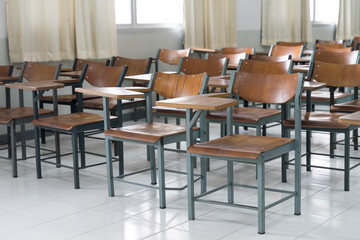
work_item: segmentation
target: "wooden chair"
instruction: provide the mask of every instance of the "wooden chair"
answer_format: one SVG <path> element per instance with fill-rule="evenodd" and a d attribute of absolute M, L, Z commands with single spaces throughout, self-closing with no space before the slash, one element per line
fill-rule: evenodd
<path fill-rule="evenodd" d="M 360 46 L 360 36 L 354 36 L 351 41 L 351 46 L 352 50 L 360 50 L 359 48 Z"/>
<path fill-rule="evenodd" d="M 304 46 L 304 50 L 306 48 L 307 42 L 291 42 L 283 41 L 279 41 L 275 44 L 277 45 L 286 46 Z"/>
<path fill-rule="evenodd" d="M 159 70 L 159 61 L 166 64 L 171 65 L 178 65 L 180 61 L 181 57 L 188 57 L 190 53 L 190 49 L 189 48 L 187 49 L 175 50 L 163 49 L 159 49 L 156 56 L 155 63 L 155 71 L 158 72 Z"/>
<path fill-rule="evenodd" d="M 11 77 L 13 72 L 14 66 L 12 65 L 3 65 L 5 66 L 0 66 L 0 77 Z M 11 104 L 10 101 L 9 89 L 5 88 L 5 95 L 7 99 L 5 100 L 6 108 L 10 108 L 11 107 L 10 104 Z M 8 143 L 8 158 L 11 158 L 11 150 L 10 143 L 8 140 L 7 145 Z M 10 139 L 10 127 L 7 127 L 7 139 Z M 3 107 L 0 108 L 1 109 L 3 109 Z M 0 83 L 2 83 L 1 81 Z"/>
<path fill-rule="evenodd" d="M 335 40 L 326 40 L 316 39 L 315 42 L 315 44 L 322 44 L 327 45 L 340 44 L 344 44 L 344 40 L 343 39 Z"/>
<path fill-rule="evenodd" d="M 301 157 L 300 153 L 301 143 L 300 114 L 300 99 L 303 82 L 301 74 L 284 74 L 280 75 L 266 74 L 256 74 L 244 72 L 237 72 L 232 74 L 231 79 L 230 88 L 240 96 L 248 101 L 281 104 L 283 112 L 282 117 L 283 121 L 290 112 L 290 101 L 295 99 L 295 112 L 296 124 L 295 139 L 291 139 L 288 131 L 283 131 L 280 137 L 257 136 L 232 134 L 232 126 L 228 127 L 227 136 L 217 139 L 192 145 L 188 149 L 188 167 L 195 161 L 194 157 L 210 158 L 214 160 L 225 160 L 227 163 L 227 179 L 226 184 L 212 189 L 195 196 L 194 191 L 193 168 L 188 168 L 188 193 L 189 219 L 195 219 L 195 201 L 256 210 L 258 213 L 258 233 L 262 234 L 265 233 L 265 210 L 292 197 L 295 197 L 295 202 L 294 211 L 295 215 L 300 215 L 301 188 L 300 171 Z M 295 171 L 294 191 L 286 191 L 265 187 L 265 163 L 280 157 L 291 151 L 295 151 L 296 164 Z M 234 182 L 234 163 L 244 163 L 251 164 L 256 166 L 257 180 L 257 186 L 251 186 L 247 183 L 242 184 Z M 257 190 L 257 206 L 252 206 L 235 203 L 234 198 L 234 187 L 248 187 Z M 265 190 L 287 193 L 278 202 L 265 204 Z M 202 198 L 227 187 L 227 201 L 216 200 L 214 198 Z M 233 111 L 228 111 L 228 118 L 232 119 L 231 112 Z M 202 176 L 206 180 L 206 175 Z M 206 171 L 202 171 L 205 175 Z"/>
<path fill-rule="evenodd" d="M 227 58 L 229 59 L 228 64 L 228 69 L 231 70 L 235 70 L 239 68 L 239 64 L 241 59 L 246 59 L 247 57 L 247 53 L 243 52 L 244 53 L 209 53 L 206 55 L 206 59 L 221 58 Z"/>
<path fill-rule="evenodd" d="M 33 122 L 36 131 L 43 129 L 55 131 L 72 135 L 73 162 L 73 166 L 66 166 L 57 161 L 56 163 L 41 159 L 39 153 L 36 154 L 37 170 L 37 177 L 42 178 L 41 169 L 41 161 L 54 164 L 58 167 L 62 166 L 73 169 L 74 179 L 74 188 L 76 189 L 80 188 L 79 169 L 83 169 L 89 167 L 98 165 L 102 163 L 91 165 L 86 165 L 85 157 L 85 153 L 91 153 L 85 151 L 84 133 L 92 130 L 103 129 L 104 125 L 104 117 L 101 115 L 87 112 L 83 112 L 82 97 L 80 93 L 76 93 L 78 105 L 78 112 L 68 114 L 49 117 L 35 119 Z M 120 67 L 105 66 L 105 65 L 98 63 L 88 63 L 85 66 L 81 75 L 79 87 L 81 87 L 85 79 L 90 85 L 97 87 L 101 87 L 116 86 L 122 81 L 125 76 L 127 68 L 126 66 Z M 111 126 L 117 126 L 119 120 L 114 117 L 111 120 Z M 56 152 L 60 154 L 60 146 L 56 145 Z M 81 164 L 78 163 L 78 155 L 79 151 Z M 36 150 L 39 151 L 39 144 L 36 144 Z M 117 110 L 121 113 L 121 108 Z M 38 142 L 39 142 L 39 139 L 34 139 Z M 77 142 L 79 139 L 79 147 Z"/>
<path fill-rule="evenodd" d="M 218 53 L 229 54 L 241 53 L 252 54 L 256 53 L 255 52 L 255 49 L 250 47 L 246 48 L 241 48 L 230 47 L 226 48 L 223 48 L 220 50 L 215 51 Z"/>
<path fill-rule="evenodd" d="M 359 55 L 359 51 L 345 52 L 338 52 L 328 51 L 324 49 L 319 49 L 314 51 L 312 55 L 311 63 L 318 62 L 318 61 L 323 62 L 339 64 L 354 64 L 358 63 Z M 313 91 L 311 94 L 311 102 L 313 106 L 317 104 L 322 105 L 330 105 L 330 93 L 327 91 Z M 353 99 L 353 95 L 349 93 L 339 92 L 334 92 L 334 104 L 336 104 L 349 101 Z M 309 72 L 308 77 L 310 79 L 311 72 L 313 71 L 314 64 L 310 64 Z M 303 94 L 302 99 L 304 101 L 306 100 L 306 96 L 307 95 Z"/>
<path fill-rule="evenodd" d="M 281 62 L 289 60 L 291 60 L 291 55 L 275 56 L 258 55 L 254 54 L 250 54 L 248 57 L 248 59 L 260 61 L 275 62 Z"/>
<path fill-rule="evenodd" d="M 313 166 L 333 170 L 344 171 L 344 191 L 350 191 L 350 170 L 359 165 L 358 163 L 350 168 L 350 131 L 357 129 L 359 127 L 347 124 L 339 123 L 339 117 L 346 115 L 343 113 L 321 112 L 308 112 L 302 115 L 301 128 L 306 131 L 306 168 L 309 172 Z M 359 64 L 353 64 L 349 65 L 320 62 L 314 62 L 314 66 L 310 79 L 325 83 L 329 88 L 331 98 L 330 101 L 331 106 L 335 103 L 334 94 L 335 89 L 339 87 L 349 87 L 353 88 L 359 86 L 360 66 Z M 311 131 L 338 133 L 342 133 L 345 135 L 344 139 L 345 143 L 343 156 L 334 155 L 334 143 L 332 137 L 330 140 L 330 156 L 332 157 L 337 156 L 344 160 L 344 168 L 321 166 L 311 164 L 311 154 L 317 154 L 311 151 Z M 284 122 L 284 125 L 289 128 L 294 128 L 294 122 L 290 119 Z M 320 155 L 324 155 L 321 152 Z"/>
<path fill-rule="evenodd" d="M 25 128 L 24 124 L 29 123 L 33 120 L 34 116 L 32 107 L 25 107 L 24 101 L 23 90 L 19 90 L 18 97 L 19 95 L 19 107 L 12 107 L 0 110 L 0 124 L 6 126 L 10 128 L 10 138 L 12 165 L 12 172 L 14 178 L 18 176 L 17 164 L 16 127 L 17 125 L 21 125 L 22 158 L 26 160 Z M 31 82 L 47 80 L 56 80 L 60 71 L 61 65 L 46 65 L 37 63 L 29 62 L 24 62 L 19 78 L 21 83 L 25 80 Z M 39 109 L 38 114 L 42 117 L 54 114 L 52 110 L 43 109 Z"/>
<path fill-rule="evenodd" d="M 71 94 L 62 94 L 58 96 L 58 104 L 63 105 L 69 105 L 70 107 L 70 111 L 71 113 L 76 112 L 76 95 L 74 92 L 75 87 L 79 87 L 75 85 L 74 84 Z M 96 63 L 101 64 L 108 66 L 110 62 L 109 60 L 101 61 L 92 61 L 84 59 L 80 59 L 76 58 L 74 61 L 72 69 L 74 70 L 72 71 L 82 71 L 85 65 L 88 64 Z M 40 108 L 43 108 L 44 104 L 53 104 L 53 97 L 51 96 L 43 96 L 40 100 Z M 88 95 L 84 95 L 82 99 L 89 99 L 96 98 L 96 97 Z M 44 143 L 44 138 L 43 141 Z"/>
<path fill-rule="evenodd" d="M 166 200 L 165 191 L 169 189 L 175 190 L 174 188 L 167 188 L 165 185 L 164 152 L 164 145 L 180 141 L 186 141 L 186 126 L 178 126 L 162 123 L 153 122 L 152 111 L 152 101 L 151 97 L 153 91 L 166 98 L 172 98 L 184 96 L 191 96 L 200 94 L 205 92 L 207 86 L 208 78 L 205 73 L 194 75 L 188 75 L 168 74 L 158 72 L 152 79 L 149 84 L 150 92 L 146 94 L 147 102 L 147 122 L 143 123 L 119 128 L 111 129 L 105 131 L 105 139 L 107 146 L 111 145 L 111 141 L 134 142 L 147 145 L 147 149 L 150 160 L 150 168 L 145 170 L 151 170 L 151 184 L 156 184 L 155 147 L 157 147 L 158 157 L 158 171 L 159 181 L 158 185 L 159 193 L 160 208 L 166 208 Z M 112 158 L 110 149 L 107 149 L 108 182 L 109 186 L 109 196 L 114 196 L 114 180 L 129 182 L 124 179 L 126 177 L 135 173 L 122 174 L 118 177 L 113 177 Z M 194 127 L 195 136 L 199 137 L 199 129 Z M 139 185 L 148 187 L 150 186 L 137 183 Z M 140 170 L 134 173 L 145 171 Z M 183 190 L 183 187 L 176 190 Z"/>
<path fill-rule="evenodd" d="M 322 44 L 318 43 L 316 44 L 315 45 L 316 49 L 341 49 L 345 48 L 345 44 L 344 43 L 338 44 Z"/>
<path fill-rule="evenodd" d="M 293 59 L 294 58 L 301 57 L 303 52 L 304 47 L 303 45 L 295 46 L 290 46 L 276 45 L 272 45 L 269 51 L 268 57 L 269 56 L 282 56 L 287 55 L 285 56 L 291 55 Z"/>
<path fill-rule="evenodd" d="M 259 136 L 261 135 L 261 128 L 263 128 L 263 135 L 266 136 L 266 125 L 270 123 L 276 122 L 281 120 L 281 111 L 276 109 L 267 109 L 265 105 L 263 108 L 253 107 L 248 107 L 247 101 L 243 107 L 237 107 L 233 109 L 233 122 L 236 127 L 236 132 L 238 135 L 239 131 L 238 126 L 252 127 L 256 127 L 256 135 Z M 281 62 L 275 62 L 257 61 L 248 59 L 244 59 L 241 63 L 239 71 L 244 72 L 260 74 L 286 74 L 291 73 L 292 65 L 292 61 L 290 60 L 285 61 Z M 223 136 L 225 133 L 225 126 L 227 115 L 226 110 L 222 111 L 211 112 L 205 117 L 211 122 L 221 123 L 222 125 L 221 135 Z M 238 89 L 233 89 L 229 88 L 228 93 L 239 99 L 241 96 L 237 93 Z M 258 102 L 266 105 L 266 102 Z M 248 99 L 244 99 L 245 101 Z"/>
<path fill-rule="evenodd" d="M 180 59 L 178 70 L 177 73 L 183 73 L 186 75 L 198 74 L 206 72 L 208 76 L 216 76 L 225 75 L 227 67 L 229 60 L 226 58 L 201 59 L 188 57 L 184 57 Z"/>
<path fill-rule="evenodd" d="M 135 59 L 125 58 L 117 56 L 118 57 L 113 57 L 110 66 L 127 66 L 127 71 L 126 75 L 135 75 L 149 73 L 150 67 L 152 62 L 152 58 L 140 59 Z M 125 115 L 123 120 L 131 119 L 136 120 L 139 118 L 137 112 L 137 108 L 141 107 L 145 107 L 145 99 L 141 98 L 137 98 L 132 100 L 122 100 L 122 110 L 130 109 L 134 110 L 132 114 L 128 119 Z M 101 98 L 95 98 L 93 99 L 88 99 L 83 101 L 83 109 L 103 110 L 103 103 Z M 116 112 L 117 108 L 117 99 L 110 99 L 109 103 L 109 107 L 110 113 L 114 116 L 118 114 Z M 145 85 L 141 84 L 134 84 L 133 86 L 145 87 Z M 118 87 L 122 86 L 122 82 L 118 82 Z"/>

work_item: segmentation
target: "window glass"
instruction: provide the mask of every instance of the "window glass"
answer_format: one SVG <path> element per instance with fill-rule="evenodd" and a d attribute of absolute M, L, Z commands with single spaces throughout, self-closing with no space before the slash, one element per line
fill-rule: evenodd
<path fill-rule="evenodd" d="M 137 24 L 174 24 L 183 22 L 183 0 L 136 0 Z"/>
<path fill-rule="evenodd" d="M 339 4 L 339 0 L 310 0 L 310 7 L 311 21 L 322 22 L 335 22 L 335 24 L 338 20 Z"/>
<path fill-rule="evenodd" d="M 116 24 L 131 24 L 132 20 L 131 13 L 132 12 L 131 7 L 131 0 L 115 0 L 115 10 Z"/>

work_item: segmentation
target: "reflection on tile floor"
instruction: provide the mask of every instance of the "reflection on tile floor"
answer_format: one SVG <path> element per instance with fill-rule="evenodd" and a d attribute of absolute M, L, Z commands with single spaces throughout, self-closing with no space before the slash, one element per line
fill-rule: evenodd
<path fill-rule="evenodd" d="M 19 178 L 11 178 L 11 161 L 0 159 L 0 240 L 39 239 L 105 240 L 110 239 L 273 239 L 359 239 L 360 191 L 360 168 L 351 172 L 351 192 L 343 192 L 343 173 L 321 169 L 314 169 L 309 173 L 302 167 L 302 216 L 293 216 L 293 200 L 289 200 L 267 211 L 266 218 L 266 235 L 257 235 L 257 213 L 253 211 L 196 203 L 196 220 L 190 222 L 187 218 L 187 191 L 167 191 L 167 209 L 158 209 L 158 191 L 120 182 L 115 182 L 115 197 L 107 197 L 106 165 L 80 170 L 81 189 L 73 190 L 73 176 L 71 170 L 64 168 L 56 168 L 52 165 L 43 164 L 43 179 L 36 179 L 34 158 L 19 162 Z M 132 171 L 147 165 L 145 146 L 125 143 L 125 170 Z M 293 182 L 293 167 L 290 165 L 288 183 L 281 183 L 280 160 L 276 160 L 266 165 L 266 185 L 291 190 Z M 211 171 L 208 175 L 208 183 L 210 187 L 218 186 L 226 182 L 225 162 L 211 160 Z M 237 164 L 235 168 L 236 174 L 235 178 L 238 183 L 256 184 L 255 167 Z M 166 168 L 186 171 L 186 157 L 185 153 L 166 152 Z M 328 153 L 328 134 L 313 133 L 313 149 L 324 153 Z M 245 203 L 256 203 L 256 191 L 236 188 L 235 199 Z M 313 156 L 313 163 L 342 167 L 343 161 L 340 157 L 332 160 L 322 156 Z M 87 150 L 104 154 L 104 144 L 101 140 L 86 139 Z M 186 183 L 186 176 L 167 173 L 166 182 L 171 186 L 180 186 Z M 61 136 L 62 152 L 71 151 L 71 144 L 69 136 Z M 150 178 L 147 172 L 130 178 L 147 184 Z M 217 125 L 211 125 L 211 138 L 218 138 L 219 130 Z M 92 155 L 87 155 L 88 162 L 96 163 L 105 159 Z M 53 138 L 49 137 L 44 147 L 53 148 Z M 226 198 L 226 191 L 219 191 L 213 197 Z M 275 127 L 268 130 L 270 136 L 275 134 L 280 128 Z M 268 194 L 266 202 L 277 198 L 277 194 Z M 72 163 L 72 156 L 62 158 L 64 163 Z M 351 150 L 351 155 L 359 157 L 360 151 Z M 245 134 L 254 134 L 252 129 L 241 132 Z M 338 145 L 337 153 L 342 154 L 343 147 Z M 8 152 L 1 150 L 0 155 L 6 157 Z M 28 156 L 35 153 L 28 147 Z M 303 136 L 303 153 L 304 149 L 304 134 Z M 115 172 L 119 169 L 115 166 Z"/>

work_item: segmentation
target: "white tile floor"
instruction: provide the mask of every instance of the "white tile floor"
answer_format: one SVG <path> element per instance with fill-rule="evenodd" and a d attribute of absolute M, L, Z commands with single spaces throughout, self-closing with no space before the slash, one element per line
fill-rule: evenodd
<path fill-rule="evenodd" d="M 187 218 L 187 206 L 186 191 L 167 191 L 167 209 L 158 209 L 158 191 L 115 181 L 115 197 L 107 197 L 106 166 L 99 166 L 81 171 L 81 189 L 73 189 L 72 171 L 65 168 L 56 168 L 51 165 L 43 164 L 43 179 L 36 179 L 34 158 L 19 162 L 19 177 L 15 179 L 11 177 L 11 165 L 9 161 L 0 159 L 0 240 L 34 239 L 43 240 L 70 239 L 74 240 L 137 239 L 294 239 L 308 240 L 313 239 L 359 239 L 360 211 L 360 168 L 351 172 L 351 192 L 343 192 L 343 173 L 320 169 L 307 172 L 302 168 L 302 216 L 293 216 L 293 200 L 289 200 L 267 211 L 266 218 L 266 235 L 257 235 L 257 213 L 251 210 L 239 209 L 196 203 L 196 220 L 190 222 Z M 126 170 L 130 171 L 147 165 L 145 147 L 126 143 L 125 148 Z M 293 183 L 292 168 L 290 166 L 288 183 L 280 183 L 280 161 L 276 160 L 267 165 L 266 176 L 266 185 L 290 189 Z M 209 186 L 218 186 L 225 182 L 226 170 L 224 161 L 212 161 L 209 176 Z M 237 164 L 236 169 L 236 181 L 243 183 L 255 183 L 255 170 L 253 166 Z M 168 168 L 186 170 L 185 153 L 166 152 L 166 164 Z M 328 153 L 328 134 L 313 134 L 314 149 Z M 256 191 L 237 189 L 236 200 L 247 203 L 256 201 Z M 87 149 L 99 153 L 104 152 L 104 143 L 98 140 L 86 140 Z M 186 177 L 167 173 L 166 183 L 176 186 L 186 183 Z M 343 163 L 341 158 L 328 161 L 327 157 L 313 156 L 314 162 L 340 167 Z M 68 136 L 62 136 L 62 151 L 70 151 L 70 140 Z M 142 182 L 149 182 L 148 172 L 135 177 Z M 103 159 L 87 154 L 87 159 L 91 162 L 97 162 Z M 211 125 L 212 136 L 218 135 L 218 127 Z M 277 198 L 276 194 L 268 194 L 267 202 Z M 53 148 L 53 141 L 50 136 L 46 147 Z M 216 193 L 216 197 L 226 197 L 226 191 Z M 63 161 L 71 163 L 71 156 L 63 157 Z M 359 151 L 351 151 L 352 156 L 360 156 Z M 342 147 L 338 146 L 337 153 L 342 154 Z M 7 152 L 3 150 L 0 156 L 6 156 Z M 33 154 L 33 150 L 28 149 L 28 155 Z M 279 129 L 271 128 L 270 134 Z"/>

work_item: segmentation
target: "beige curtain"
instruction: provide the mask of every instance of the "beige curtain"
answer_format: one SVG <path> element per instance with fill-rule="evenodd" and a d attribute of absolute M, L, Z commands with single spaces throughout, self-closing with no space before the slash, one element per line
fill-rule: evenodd
<path fill-rule="evenodd" d="M 184 0 L 184 20 L 185 42 L 185 48 L 204 48 L 219 49 L 225 47 L 233 47 L 237 46 L 236 7 L 236 0 Z"/>
<path fill-rule="evenodd" d="M 356 36 L 360 36 L 360 1 L 358 0 L 340 0 L 339 12 L 339 16 L 336 34 L 336 39 L 350 39 L 356 35 Z"/>
<path fill-rule="evenodd" d="M 117 37 L 114 6 L 114 0 L 75 0 L 75 12 L 76 32 L 75 30 L 77 56 L 80 58 L 89 58 L 94 59 L 109 58 L 110 56 L 114 56 L 118 54 L 117 47 Z"/>
<path fill-rule="evenodd" d="M 34 61 L 56 61 L 70 59 L 74 59 L 74 57 L 87 58 L 105 58 L 117 54 L 116 26 L 114 14 L 114 0 L 89 0 L 85 1 L 79 0 L 7 0 L 9 53 L 11 62 Z"/>
<path fill-rule="evenodd" d="M 300 42 L 301 41 L 312 42 L 312 32 L 310 18 L 310 11 L 309 0 L 262 0 L 262 39 L 261 41 L 262 45 L 270 45 L 274 44 L 278 41 Z"/>

